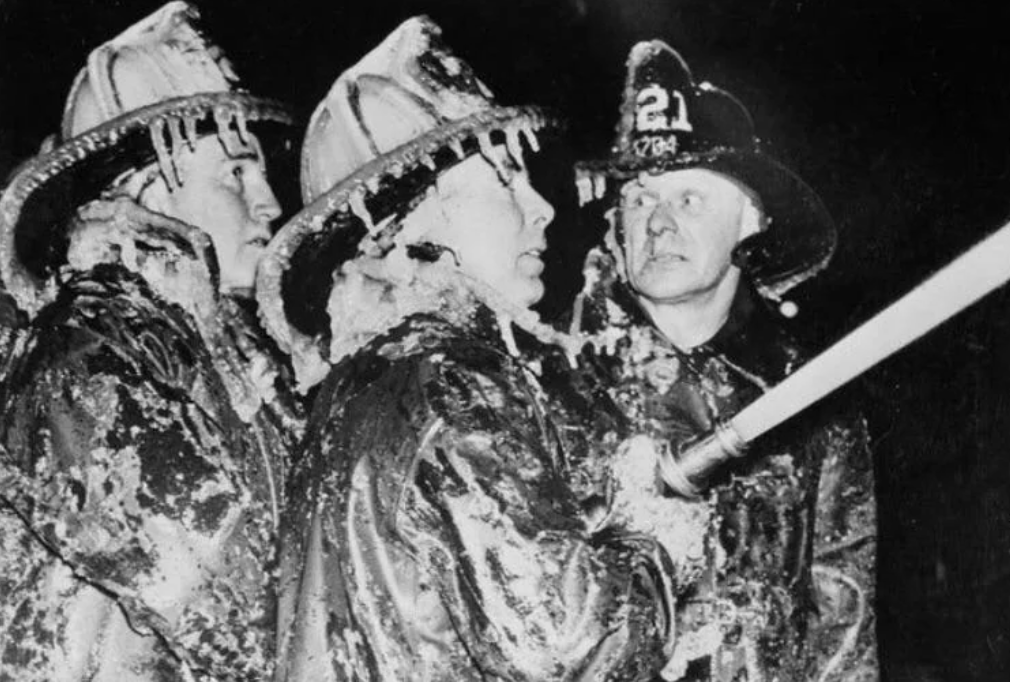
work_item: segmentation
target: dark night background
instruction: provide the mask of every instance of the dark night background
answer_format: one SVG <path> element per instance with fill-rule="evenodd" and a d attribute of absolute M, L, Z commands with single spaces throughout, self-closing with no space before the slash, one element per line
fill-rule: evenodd
<path fill-rule="evenodd" d="M 601 154 L 610 142 L 627 51 L 636 40 L 661 37 L 683 53 L 699 80 L 709 80 L 735 93 L 750 109 L 769 151 L 804 177 L 820 192 L 839 223 L 840 247 L 830 271 L 796 298 L 802 309 L 793 326 L 818 347 L 851 329 L 1010 217 L 1010 13 L 1000 0 L 475 0 L 425 0 L 338 2 L 221 0 L 200 2 L 208 31 L 230 54 L 249 89 L 292 102 L 307 116 L 337 75 L 410 14 L 427 13 L 443 26 L 447 43 L 472 64 L 504 102 L 549 104 L 571 117 L 570 143 L 545 176 L 547 191 L 561 208 L 574 202 L 563 163 L 570 155 Z M 1005 287 L 871 372 L 855 390 L 871 423 L 878 460 L 880 514 L 879 631 L 884 672 L 890 680 L 1010 680 L 1010 334 L 1010 294 Z M 0 0 L 0 178 L 56 128 L 71 81 L 90 50 L 161 4 L 161 0 Z M 559 210 L 549 266 L 556 293 L 544 306 L 547 314 L 560 310 L 575 285 L 580 256 L 593 236 L 592 226 L 576 224 L 570 210 Z"/>

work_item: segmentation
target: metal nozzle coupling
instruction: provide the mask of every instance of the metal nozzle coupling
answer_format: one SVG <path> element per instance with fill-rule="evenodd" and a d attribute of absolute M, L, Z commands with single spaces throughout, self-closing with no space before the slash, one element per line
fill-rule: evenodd
<path fill-rule="evenodd" d="M 730 423 L 718 423 L 712 433 L 699 439 L 693 439 L 685 442 L 677 453 L 668 452 L 661 455 L 658 464 L 660 476 L 673 492 L 685 498 L 697 498 L 705 491 L 710 475 L 720 466 L 726 462 L 744 455 L 748 444 L 733 428 Z"/>

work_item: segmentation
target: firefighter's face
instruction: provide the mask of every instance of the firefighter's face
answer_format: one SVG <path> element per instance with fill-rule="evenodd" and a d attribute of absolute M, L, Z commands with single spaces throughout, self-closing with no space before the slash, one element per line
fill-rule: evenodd
<path fill-rule="evenodd" d="M 656 303 L 679 303 L 715 291 L 730 274 L 739 274 L 731 259 L 733 250 L 740 240 L 758 228 L 744 230 L 746 210 L 755 208 L 739 185 L 725 176 L 703 169 L 692 168 L 653 175 L 643 174 L 623 185 L 615 217 L 623 239 L 624 257 L 629 283 L 638 294 Z"/>
<path fill-rule="evenodd" d="M 183 180 L 182 185 L 167 196 L 166 214 L 200 228 L 211 237 L 220 267 L 222 292 L 237 295 L 249 295 L 254 285 L 256 267 L 271 236 L 271 222 L 279 217 L 281 209 L 268 182 L 261 146 L 254 136 L 250 136 L 245 144 L 235 144 L 229 153 L 214 135 L 198 139 L 195 150 L 184 149 L 178 162 Z"/>
<path fill-rule="evenodd" d="M 527 171 L 521 167 L 499 146 L 495 150 L 502 173 L 480 155 L 474 155 L 439 175 L 434 198 L 441 216 L 426 238 L 449 248 L 456 254 L 461 269 L 469 275 L 486 283 L 513 302 L 523 307 L 535 304 L 545 294 L 541 277 L 544 267 L 542 255 L 546 248 L 545 230 L 554 218 L 554 209 L 531 185 Z"/>

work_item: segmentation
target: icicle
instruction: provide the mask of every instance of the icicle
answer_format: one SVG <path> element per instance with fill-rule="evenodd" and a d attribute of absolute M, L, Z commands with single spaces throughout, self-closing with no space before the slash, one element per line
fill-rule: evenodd
<path fill-rule="evenodd" d="M 490 134 L 486 132 L 478 133 L 476 137 L 481 155 L 485 157 L 489 162 L 494 163 L 494 159 L 496 158 L 493 145 L 491 141 Z"/>
<path fill-rule="evenodd" d="M 593 195 L 595 199 L 602 199 L 606 190 L 606 178 L 601 174 L 597 173 L 592 176 Z"/>
<path fill-rule="evenodd" d="M 505 130 L 505 142 L 506 148 L 509 154 L 515 162 L 521 168 L 525 168 L 522 144 L 520 139 L 518 130 L 515 128 L 509 128 Z"/>
<path fill-rule="evenodd" d="M 515 340 L 512 325 L 512 318 L 507 313 L 500 311 L 496 311 L 496 315 L 499 329 L 507 350 L 512 357 L 519 357 L 520 353 Z"/>
<path fill-rule="evenodd" d="M 182 172 L 178 160 L 184 146 L 180 120 L 174 117 L 167 120 L 167 124 L 170 135 L 171 145 L 170 154 L 173 160 L 173 164 L 177 181 L 180 186 L 183 184 Z"/>
<path fill-rule="evenodd" d="M 235 147 L 231 129 L 231 120 L 233 112 L 226 107 L 214 107 L 213 114 L 219 139 L 228 154 L 232 156 L 238 155 Z"/>
<path fill-rule="evenodd" d="M 183 119 L 186 139 L 191 150 L 195 152 L 198 138 L 197 129 L 198 117 L 193 115 L 185 115 Z"/>
<path fill-rule="evenodd" d="M 592 180 L 587 174 L 580 172 L 576 178 L 576 184 L 578 195 L 579 207 L 583 206 L 592 201 L 593 195 Z"/>
<path fill-rule="evenodd" d="M 483 158 L 494 167 L 497 174 L 502 182 L 506 184 L 510 184 L 510 178 L 499 157 L 495 151 L 490 137 L 490 133 L 483 132 L 477 134 L 478 147 Z"/>
<path fill-rule="evenodd" d="M 401 178 L 404 172 L 404 165 L 398 162 L 394 162 L 390 167 L 389 170 L 393 177 L 397 179 Z"/>
<path fill-rule="evenodd" d="M 493 94 L 483 81 L 479 79 L 474 79 L 481 93 L 485 98 L 489 100 L 493 100 L 494 96 Z"/>
<path fill-rule="evenodd" d="M 575 344 L 569 344 L 564 347 L 563 351 L 570 368 L 574 370 L 578 369 L 578 351 L 575 347 Z"/>
<path fill-rule="evenodd" d="M 164 134 L 165 121 L 159 118 L 152 121 L 149 125 L 149 133 L 157 158 L 160 170 L 168 186 L 170 191 L 175 191 L 178 187 L 177 175 L 175 165 L 173 160 L 166 145 Z"/>
<path fill-rule="evenodd" d="M 250 145 L 250 136 L 245 115 L 241 109 L 237 109 L 234 113 L 234 117 L 239 138 L 242 144 L 246 146 Z"/>
<path fill-rule="evenodd" d="M 427 152 L 422 152 L 420 159 L 421 163 L 432 171 L 436 171 L 436 165 L 434 160 Z"/>
<path fill-rule="evenodd" d="M 380 176 L 377 174 L 371 176 L 365 180 L 365 185 L 370 193 L 375 194 L 378 192 L 380 184 Z"/>
<path fill-rule="evenodd" d="M 218 106 L 213 109 L 213 117 L 219 133 L 220 134 L 229 129 L 231 124 L 231 111 L 225 106 Z"/>
<path fill-rule="evenodd" d="M 178 118 L 172 117 L 167 120 L 167 124 L 170 135 L 171 145 L 171 152 L 174 157 L 178 155 L 185 144 L 181 128 L 182 124 Z"/>
<path fill-rule="evenodd" d="M 375 226 L 373 219 L 365 204 L 365 200 L 364 192 L 358 189 L 351 192 L 348 198 L 349 205 L 353 213 L 365 224 L 366 228 L 370 234 L 374 232 Z"/>
<path fill-rule="evenodd" d="M 535 133 L 532 128 L 524 127 L 520 130 L 526 138 L 527 142 L 532 150 L 535 152 L 540 152 L 540 145 Z"/>
<path fill-rule="evenodd" d="M 462 142 L 461 140 L 454 138 L 449 140 L 448 144 L 450 148 L 461 162 L 465 157 Z"/>

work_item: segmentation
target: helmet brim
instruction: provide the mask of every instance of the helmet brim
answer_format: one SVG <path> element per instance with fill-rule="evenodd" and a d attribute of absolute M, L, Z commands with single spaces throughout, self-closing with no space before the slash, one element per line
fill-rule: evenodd
<path fill-rule="evenodd" d="M 836 248 L 837 234 L 834 222 L 817 193 L 798 176 L 776 160 L 760 152 L 727 148 L 719 148 L 700 154 L 684 154 L 652 159 L 629 156 L 577 163 L 576 175 L 590 181 L 601 178 L 606 181 L 606 192 L 591 194 L 590 200 L 616 201 L 616 189 L 625 181 L 644 173 L 655 174 L 692 168 L 702 168 L 725 175 L 741 183 L 757 197 L 768 220 L 767 229 L 744 240 L 737 248 L 735 259 L 763 297 L 776 300 L 794 287 L 820 273 L 828 264 Z"/>
<path fill-rule="evenodd" d="M 238 92 L 214 92 L 170 99 L 137 109 L 99 125 L 32 159 L 18 170 L 0 199 L 0 277 L 21 308 L 32 314 L 48 301 L 44 282 L 61 265 L 66 246 L 66 226 L 78 207 L 99 195 L 112 180 L 131 168 L 139 168 L 154 161 L 156 154 L 150 140 L 149 128 L 159 122 L 190 120 L 204 121 L 211 112 L 216 120 L 239 116 L 253 125 L 272 124 L 289 130 L 296 122 L 288 107 L 276 101 Z"/>

